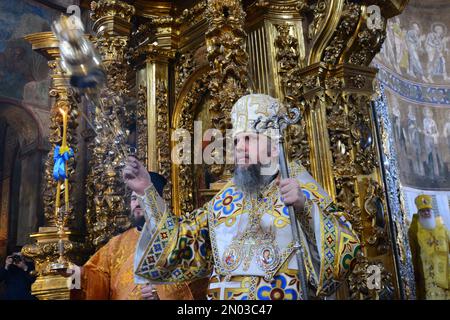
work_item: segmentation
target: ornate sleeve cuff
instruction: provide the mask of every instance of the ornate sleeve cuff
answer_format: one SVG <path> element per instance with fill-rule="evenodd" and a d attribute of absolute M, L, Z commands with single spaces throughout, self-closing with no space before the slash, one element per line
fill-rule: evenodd
<path fill-rule="evenodd" d="M 304 232 L 308 239 L 308 242 L 312 242 L 315 243 L 314 221 L 313 213 L 312 211 L 314 204 L 313 200 L 307 199 L 304 205 L 304 208 L 302 212 L 296 214 Z"/>
<path fill-rule="evenodd" d="M 152 225 L 157 225 L 161 219 L 165 211 L 165 207 L 164 200 L 162 200 L 153 184 L 146 188 L 144 192 L 144 196 L 138 196 L 139 201 L 141 205 L 145 210 L 146 217 L 146 221 L 150 221 Z"/>

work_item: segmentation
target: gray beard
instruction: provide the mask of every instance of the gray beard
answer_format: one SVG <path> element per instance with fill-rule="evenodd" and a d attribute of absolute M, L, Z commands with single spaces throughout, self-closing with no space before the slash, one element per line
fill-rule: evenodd
<path fill-rule="evenodd" d="M 424 218 L 419 216 L 419 221 L 423 228 L 427 229 L 428 230 L 433 230 L 436 226 L 436 220 L 434 214 L 432 214 L 430 218 Z"/>
<path fill-rule="evenodd" d="M 233 180 L 234 184 L 242 191 L 246 194 L 253 195 L 257 194 L 265 188 L 270 182 L 274 177 L 270 175 L 261 175 L 261 164 L 252 164 L 245 168 L 241 166 L 236 166 L 235 168 Z"/>

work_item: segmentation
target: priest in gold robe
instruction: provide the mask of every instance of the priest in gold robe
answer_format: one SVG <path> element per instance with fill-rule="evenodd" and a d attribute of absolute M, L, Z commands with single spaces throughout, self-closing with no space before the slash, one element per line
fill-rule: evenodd
<path fill-rule="evenodd" d="M 443 222 L 441 217 L 435 217 L 432 208 L 432 198 L 428 195 L 420 195 L 414 200 L 418 211 L 413 217 L 409 230 L 409 237 L 416 283 L 416 295 L 418 299 L 435 300 L 450 300 L 450 274 L 449 255 L 450 233 Z"/>
<path fill-rule="evenodd" d="M 138 201 L 135 193 L 131 194 L 131 219 L 134 227 L 110 239 L 109 242 L 99 249 L 81 268 L 76 266 L 72 269 L 80 269 L 73 272 L 81 277 L 81 288 L 72 290 L 71 295 L 72 299 L 101 300 L 153 300 L 157 299 L 180 300 L 192 300 L 193 296 L 188 284 L 152 285 L 147 282 L 135 283 L 133 274 L 134 269 L 133 265 L 134 253 L 145 219 L 143 214 L 143 210 Z M 159 175 L 154 173 L 149 173 L 153 183 L 161 194 L 165 182 L 164 178 Z"/>
<path fill-rule="evenodd" d="M 233 107 L 231 114 L 233 129 L 235 169 L 233 178 L 204 206 L 179 218 L 174 215 L 155 189 L 143 165 L 131 156 L 123 172 L 124 179 L 128 186 L 138 194 L 147 218 L 136 252 L 135 263 L 136 278 L 145 278 L 152 283 L 180 283 L 203 277 L 209 277 L 207 299 L 236 300 L 294 300 L 302 298 L 304 290 L 308 290 L 310 297 L 324 297 L 332 294 L 351 269 L 352 262 L 360 248 L 359 241 L 343 214 L 333 204 L 331 198 L 298 161 L 290 164 L 290 179 L 281 179 L 277 164 L 279 151 L 276 137 L 266 132 L 256 132 L 252 124 L 259 116 L 268 117 L 278 114 L 282 106 L 275 98 L 260 94 L 252 94 L 240 98 Z M 288 210 L 289 205 L 294 206 L 298 224 L 303 231 L 300 236 L 304 252 L 303 259 L 307 275 L 307 288 L 301 288 Z"/>

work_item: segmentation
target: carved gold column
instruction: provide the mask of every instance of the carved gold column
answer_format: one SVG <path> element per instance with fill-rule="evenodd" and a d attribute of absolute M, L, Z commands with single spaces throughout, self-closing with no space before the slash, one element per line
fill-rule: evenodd
<path fill-rule="evenodd" d="M 91 170 L 87 178 L 88 202 L 88 230 L 92 243 L 97 247 L 108 241 L 111 237 L 129 226 L 127 207 L 125 200 L 125 190 L 121 175 L 121 167 L 122 157 L 111 147 L 95 139 L 89 148 L 92 154 L 90 165 Z M 116 96 L 125 101 L 129 94 L 129 90 L 127 78 L 128 70 L 125 55 L 127 51 L 131 25 L 130 20 L 135 11 L 134 7 L 122 1 L 109 0 L 91 1 L 91 17 L 94 21 L 93 28 L 97 35 L 94 41 L 103 59 L 103 64 L 107 74 L 107 86 L 103 93 L 107 96 Z M 124 105 L 119 107 L 106 104 L 103 111 L 97 107 L 94 113 L 94 125 L 97 131 L 106 130 L 104 123 L 100 123 L 99 118 L 95 113 L 104 112 L 110 117 L 116 118 L 121 124 L 121 130 L 125 130 L 125 125 L 129 122 L 130 112 Z"/>
<path fill-rule="evenodd" d="M 36 244 L 25 246 L 22 251 L 26 256 L 34 259 L 38 277 L 32 288 L 32 292 L 40 299 L 69 299 L 68 279 L 60 276 L 50 269 L 51 264 L 57 261 L 59 256 L 58 249 L 58 240 L 62 240 L 64 259 L 69 262 L 79 263 L 81 253 L 85 250 L 85 246 L 80 242 L 80 235 L 74 231 L 70 224 L 66 225 L 63 234 L 59 236 L 55 221 L 55 207 L 56 183 L 53 177 L 53 157 L 54 147 L 61 144 L 63 133 L 63 119 L 60 110 L 64 110 L 68 115 L 67 143 L 77 155 L 77 146 L 76 129 L 78 125 L 78 110 L 69 87 L 67 77 L 63 74 L 59 64 L 60 58 L 58 43 L 52 32 L 42 32 L 26 36 L 25 39 L 31 43 L 33 49 L 47 58 L 51 73 L 51 85 L 49 94 L 54 100 L 51 112 L 51 119 L 49 140 L 52 146 L 45 164 L 44 183 L 44 192 L 43 199 L 46 222 L 45 226 L 39 227 L 39 232 L 30 236 L 36 240 Z M 75 164 L 73 160 L 68 162 L 69 191 L 74 183 Z M 73 206 L 74 200 L 72 192 L 69 201 L 68 221 L 74 219 Z M 64 185 L 60 188 L 61 198 L 61 207 L 65 207 L 64 192 Z"/>

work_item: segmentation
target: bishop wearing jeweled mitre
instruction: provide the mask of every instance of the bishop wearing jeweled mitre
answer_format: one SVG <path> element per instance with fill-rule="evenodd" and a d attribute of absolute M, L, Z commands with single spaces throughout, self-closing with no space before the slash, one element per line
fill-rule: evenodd
<path fill-rule="evenodd" d="M 141 234 L 135 256 L 135 276 L 157 284 L 190 281 L 198 278 L 209 277 L 207 299 L 231 300 L 235 299 L 262 300 L 301 299 L 305 289 L 310 297 L 322 297 L 332 295 L 339 284 L 349 272 L 352 262 L 360 248 L 359 241 L 348 222 L 333 204 L 330 198 L 298 161 L 289 164 L 290 178 L 282 179 L 277 166 L 271 173 L 262 159 L 267 156 L 274 163 L 278 163 L 279 150 L 277 141 L 264 131 L 254 130 L 254 121 L 261 116 L 265 118 L 278 114 L 282 108 L 278 100 L 264 94 L 250 94 L 239 99 L 232 108 L 231 117 L 233 128 L 235 170 L 232 179 L 204 206 L 180 218 L 174 215 L 156 191 L 144 166 L 131 156 L 123 172 L 123 177 L 129 187 L 138 194 L 146 215 L 146 222 Z M 303 249 L 303 259 L 308 288 L 303 288 L 301 284 L 288 211 L 288 206 L 293 206 L 297 219 L 296 223 L 301 227 L 300 238 Z"/>

